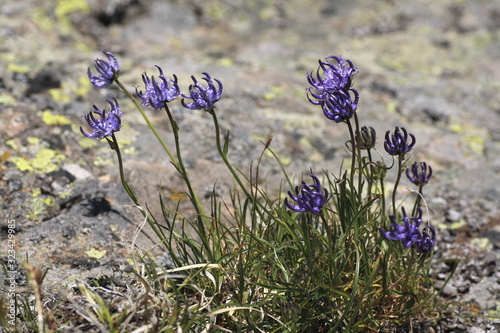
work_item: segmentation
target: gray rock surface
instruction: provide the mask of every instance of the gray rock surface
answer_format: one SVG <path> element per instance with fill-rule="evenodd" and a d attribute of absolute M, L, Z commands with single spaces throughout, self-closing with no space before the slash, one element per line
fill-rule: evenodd
<path fill-rule="evenodd" d="M 306 73 L 316 69 L 317 60 L 334 54 L 350 58 L 360 70 L 354 81 L 361 98 L 358 111 L 363 125 L 375 126 L 379 136 L 377 147 L 381 152 L 384 132 L 403 125 L 418 138 L 413 160 L 428 162 L 436 173 L 426 190 L 433 225 L 439 228 L 439 240 L 434 277 L 442 283 L 454 257 L 463 260 L 443 294 L 476 306 L 488 318 L 473 317 L 472 322 L 451 321 L 444 331 L 491 332 L 499 328 L 500 168 L 500 2 L 484 0 L 468 1 L 321 1 L 208 0 L 148 1 L 144 0 L 28 1 L 3 0 L 0 9 L 0 179 L 1 206 L 0 237 L 4 245 L 8 220 L 15 220 L 19 255 L 49 269 L 45 283 L 56 292 L 63 292 L 76 279 L 119 271 L 130 254 L 133 233 L 143 220 L 120 186 L 115 157 L 105 142 L 84 141 L 78 129 L 93 104 L 104 107 L 106 98 L 117 97 L 125 113 L 125 124 L 118 138 L 124 140 L 127 178 L 155 212 L 159 187 L 172 199 L 185 188 L 133 105 L 112 89 L 94 90 L 85 78 L 87 69 L 103 49 L 116 53 L 122 68 L 121 80 L 130 88 L 142 84 L 141 73 L 156 74 L 155 64 L 162 67 L 166 75 L 177 74 L 182 90 L 190 84 L 190 77 L 205 71 L 224 82 L 224 96 L 216 106 L 223 130 L 231 132 L 230 159 L 243 170 L 248 170 L 251 161 L 256 161 L 268 136 L 273 135 L 272 147 L 287 165 L 288 172 L 299 176 L 311 168 L 336 173 L 346 152 L 347 128 L 327 120 L 305 97 Z M 200 194 L 217 183 L 221 195 L 227 195 L 233 185 L 216 152 L 211 118 L 202 112 L 190 112 L 177 103 L 171 107 L 179 125 L 186 162 Z M 261 172 L 263 185 L 276 194 L 282 180 L 276 162 L 266 157 Z M 168 144 L 174 142 L 166 118 L 161 112 L 147 111 Z M 136 243 L 147 249 L 152 242 L 142 234 Z M 7 250 L 0 246 L 0 257 Z"/>

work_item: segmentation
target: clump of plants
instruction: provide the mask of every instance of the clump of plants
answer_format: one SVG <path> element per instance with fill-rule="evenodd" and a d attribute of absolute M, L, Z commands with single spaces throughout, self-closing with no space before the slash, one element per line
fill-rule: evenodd
<path fill-rule="evenodd" d="M 143 85 L 130 92 L 120 80 L 119 62 L 113 53 L 105 52 L 107 60 L 95 59 L 95 70 L 88 70 L 89 81 L 97 88 L 115 87 L 134 103 L 185 184 L 194 219 L 188 212 L 179 211 L 179 205 L 169 206 L 160 192 L 161 216 L 154 216 L 127 181 L 118 136 L 123 121 L 132 110 L 122 110 L 117 99 L 107 99 L 107 110 L 96 107 L 84 117 L 87 125 L 80 130 L 86 137 L 105 140 L 116 154 L 122 186 L 156 234 L 158 244 L 172 260 L 176 268 L 167 269 L 151 260 L 146 252 L 142 258 L 145 269 L 137 272 L 145 291 L 128 317 L 121 313 L 110 313 L 106 303 L 87 288 L 82 291 L 93 304 L 93 319 L 102 328 L 111 331 L 131 331 L 146 326 L 149 331 L 168 332 L 338 332 L 377 331 L 391 325 L 402 325 L 413 320 L 420 320 L 438 309 L 437 294 L 429 277 L 430 262 L 436 241 L 436 230 L 424 219 L 425 211 L 423 189 L 432 175 L 432 168 L 424 162 L 410 162 L 411 152 L 417 140 L 405 127 L 397 127 L 383 136 L 384 157 L 376 148 L 377 136 L 375 128 L 360 123 L 358 108 L 360 94 L 352 85 L 358 70 L 351 60 L 335 56 L 320 60 L 316 70 L 306 75 L 309 86 L 305 88 L 309 101 L 323 113 L 332 126 L 347 126 L 349 133 L 346 148 L 350 156 L 346 161 L 347 168 L 336 175 L 327 170 L 309 175 L 298 182 L 290 177 L 285 167 L 272 149 L 272 137 L 263 143 L 263 151 L 254 168 L 247 174 L 242 173 L 231 164 L 229 133 L 220 133 L 218 115 L 223 99 L 224 83 L 205 72 L 200 80 L 194 76 L 188 90 L 181 90 L 176 75 L 168 77 L 158 65 L 158 76 L 142 75 Z M 197 176 L 190 174 L 184 163 L 180 142 L 182 133 L 169 106 L 178 100 L 187 111 L 203 110 L 199 117 L 211 117 L 215 134 L 214 146 L 234 180 L 235 187 L 228 203 L 213 195 L 209 207 L 202 205 L 192 181 Z M 272 197 L 257 183 L 259 166 L 266 150 L 271 153 L 282 173 L 281 178 L 269 181 L 285 182 L 288 193 Z M 145 109 L 162 110 L 170 123 L 175 146 L 169 147 L 156 130 Z M 405 175 L 416 187 L 415 196 L 397 201 L 399 181 Z M 395 173 L 395 182 L 390 187 L 386 182 L 386 174 Z"/>

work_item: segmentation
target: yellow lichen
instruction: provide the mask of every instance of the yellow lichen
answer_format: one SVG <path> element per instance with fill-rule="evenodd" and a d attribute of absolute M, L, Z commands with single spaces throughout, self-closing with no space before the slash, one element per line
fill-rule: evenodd
<path fill-rule="evenodd" d="M 486 138 L 480 135 L 467 135 L 462 140 L 469 149 L 475 153 L 479 155 L 483 155 L 485 142 L 486 142 Z"/>
<path fill-rule="evenodd" d="M 6 142 L 6 146 L 10 146 L 13 150 L 18 150 L 18 147 L 15 141 L 11 139 L 12 140 L 7 140 Z"/>
<path fill-rule="evenodd" d="M 16 166 L 20 171 L 27 171 L 32 172 L 33 170 L 33 168 L 30 163 L 28 159 L 21 157 L 13 157 L 11 160 Z"/>
<path fill-rule="evenodd" d="M 20 171 L 24 171 L 35 172 L 41 174 L 43 174 L 59 170 L 60 169 L 59 164 L 66 159 L 66 157 L 52 149 L 44 148 L 37 152 L 34 158 L 30 160 L 24 157 L 13 157 L 11 160 L 16 166 Z"/>
<path fill-rule="evenodd" d="M 61 88 L 52 88 L 54 89 L 49 89 L 48 91 L 53 100 L 57 102 L 64 103 L 69 103 L 71 100 L 71 96 Z"/>
<path fill-rule="evenodd" d="M 10 95 L 8 94 L 2 94 L 4 93 L 0 94 L 0 104 L 7 106 L 12 106 L 17 104 L 16 99 Z"/>
<path fill-rule="evenodd" d="M 25 65 L 18 64 L 14 63 L 9 63 L 7 66 L 7 70 L 8 70 L 15 73 L 24 74 L 30 71 L 30 70 L 29 66 Z"/>
<path fill-rule="evenodd" d="M 483 249 L 487 247 L 490 243 L 488 238 L 482 237 L 484 238 L 474 238 L 471 242 L 471 244 Z"/>
<path fill-rule="evenodd" d="M 454 230 L 458 229 L 467 225 L 466 221 L 462 219 L 462 220 L 457 221 L 450 224 L 441 223 L 438 227 L 441 229 L 447 229 Z"/>
<path fill-rule="evenodd" d="M 46 148 L 37 152 L 37 153 L 30 163 L 35 172 L 40 173 L 47 173 L 59 170 L 59 166 L 58 164 L 65 160 L 65 156 L 56 152 L 57 151 L 50 149 Z"/>
<path fill-rule="evenodd" d="M 59 126 L 63 125 L 67 125 L 71 123 L 71 120 L 66 117 L 63 115 L 55 115 L 53 114 L 48 110 L 42 112 L 42 120 L 45 124 L 50 125 L 59 125 Z"/>
<path fill-rule="evenodd" d="M 91 258 L 99 259 L 103 258 L 106 255 L 107 251 L 105 250 L 98 250 L 94 248 L 84 252 Z"/>
<path fill-rule="evenodd" d="M 263 98 L 267 101 L 271 101 L 275 99 L 276 98 L 280 97 L 284 94 L 284 90 L 283 87 L 279 86 L 272 86 L 269 92 L 264 94 Z"/>
<path fill-rule="evenodd" d="M 462 125 L 458 124 L 451 124 L 449 127 L 452 132 L 457 133 L 458 133 L 458 134 L 463 132 L 464 130 Z"/>
<path fill-rule="evenodd" d="M 33 10 L 31 17 L 33 22 L 35 22 L 42 31 L 47 32 L 53 31 L 55 29 L 55 25 L 53 20 L 47 15 L 45 10 L 41 7 L 38 7 Z"/>
<path fill-rule="evenodd" d="M 95 147 L 98 145 L 98 142 L 95 140 L 85 137 L 84 137 L 80 139 L 79 138 L 78 143 L 82 148 L 87 149 Z"/>
<path fill-rule="evenodd" d="M 217 61 L 217 65 L 221 66 L 222 67 L 232 67 L 234 64 L 234 60 L 231 58 L 227 57 L 223 57 Z"/>
<path fill-rule="evenodd" d="M 79 96 L 81 97 L 86 95 L 91 89 L 92 86 L 87 76 L 81 75 L 83 76 L 79 76 L 78 81 L 78 88 L 75 89 L 75 93 Z"/>
<path fill-rule="evenodd" d="M 40 143 L 40 139 L 37 137 L 28 137 L 27 140 L 29 144 L 35 145 Z"/>

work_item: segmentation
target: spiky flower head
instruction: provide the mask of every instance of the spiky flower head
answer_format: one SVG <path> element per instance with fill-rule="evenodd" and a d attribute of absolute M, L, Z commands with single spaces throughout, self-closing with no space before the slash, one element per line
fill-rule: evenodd
<path fill-rule="evenodd" d="M 104 51 L 103 52 L 109 60 L 107 61 L 97 58 L 94 63 L 94 66 L 99 75 L 93 75 L 89 66 L 88 71 L 88 76 L 90 81 L 95 87 L 100 88 L 104 88 L 110 85 L 115 80 L 118 78 L 120 69 L 116 56 L 110 52 Z"/>
<path fill-rule="evenodd" d="M 192 101 L 191 103 L 186 103 L 183 98 L 181 102 L 184 107 L 194 110 L 199 110 L 203 108 L 207 111 L 213 110 L 215 104 L 221 97 L 223 89 L 223 84 L 217 79 L 213 79 L 207 72 L 203 72 L 204 77 L 201 78 L 209 85 L 205 88 L 200 82 L 198 82 L 194 76 L 191 77 L 194 83 L 189 86 L 189 95 L 183 94 L 181 92 L 181 96 Z M 217 88 L 214 82 L 215 80 L 218 86 Z"/>
<path fill-rule="evenodd" d="M 313 184 L 307 185 L 303 180 L 300 187 L 298 185 L 295 189 L 295 195 L 289 191 L 288 193 L 290 197 L 297 204 L 293 205 L 288 202 L 288 198 L 285 198 L 284 203 L 289 209 L 293 211 L 302 213 L 307 212 L 317 215 L 321 214 L 321 209 L 325 204 L 328 199 L 328 192 L 326 189 L 322 190 L 321 184 L 319 180 L 315 175 L 312 174 L 310 175 L 314 182 Z"/>
<path fill-rule="evenodd" d="M 146 106 L 150 106 L 156 110 L 164 107 L 166 103 L 173 101 L 180 93 L 176 75 L 173 75 L 173 79 L 167 79 L 164 75 L 162 70 L 159 66 L 155 66 L 158 68 L 160 74 L 158 79 L 156 80 L 154 76 L 149 77 L 146 73 L 142 73 L 142 77 L 145 87 L 145 92 L 139 91 L 136 86 L 136 93 L 143 101 L 142 105 Z"/>
<path fill-rule="evenodd" d="M 102 139 L 108 136 L 110 136 L 115 132 L 119 131 L 121 127 L 121 118 L 123 114 L 116 99 L 113 98 L 114 102 L 110 100 L 107 100 L 111 107 L 110 111 L 106 115 L 106 110 L 100 110 L 97 106 L 93 106 L 94 110 L 83 116 L 87 123 L 92 129 L 92 132 L 90 133 L 85 132 L 81 126 L 80 130 L 83 135 L 89 138 L 93 138 Z M 95 117 L 94 114 L 98 115 L 99 119 Z"/>
<path fill-rule="evenodd" d="M 422 211 L 419 207 L 417 210 L 418 214 L 416 217 L 408 217 L 403 206 L 402 210 L 404 216 L 401 218 L 402 224 L 398 224 L 394 215 L 390 215 L 391 225 L 389 230 L 387 231 L 380 229 L 380 232 L 385 239 L 395 241 L 401 242 L 405 248 L 410 248 L 412 246 L 421 252 L 430 252 L 435 244 L 436 233 L 433 227 L 429 225 L 420 232 L 419 228 L 422 222 Z M 429 235 L 428 231 L 429 229 L 432 235 Z"/>
<path fill-rule="evenodd" d="M 357 138 L 357 143 L 360 149 L 365 150 L 371 149 L 374 148 L 376 141 L 376 132 L 374 128 L 372 127 L 362 126 L 360 130 L 359 136 Z"/>
<path fill-rule="evenodd" d="M 431 166 L 427 166 L 426 162 L 422 162 L 420 163 L 416 162 L 412 164 L 411 169 L 409 168 L 406 169 L 406 175 L 409 180 L 414 184 L 418 186 L 423 186 L 428 183 L 432 175 L 432 170 Z"/>
<path fill-rule="evenodd" d="M 404 158 L 404 155 L 412 149 L 416 141 L 415 137 L 412 133 L 408 133 L 406 129 L 402 126 L 401 131 L 399 127 L 395 127 L 394 133 L 389 137 L 390 131 L 386 131 L 384 146 L 385 150 L 391 155 L 395 156 L 399 156 L 400 158 Z M 411 142 L 408 141 L 409 137 L 411 137 Z"/>
<path fill-rule="evenodd" d="M 318 100 L 322 100 L 327 94 L 331 94 L 340 89 L 349 89 L 352 85 L 353 76 L 357 74 L 358 70 L 353 64 L 351 60 L 334 56 L 326 57 L 326 61 L 319 60 L 319 65 L 314 78 L 313 73 L 307 73 L 307 79 L 311 86 L 308 90 L 312 97 Z M 329 62 L 330 59 L 335 60 L 335 63 Z"/>
<path fill-rule="evenodd" d="M 428 228 L 424 228 L 422 232 L 422 235 L 420 240 L 417 244 L 417 249 L 421 252 L 430 252 L 435 244 L 436 233 L 434 228 L 433 227 L 429 225 Z M 431 234 L 430 236 L 427 230 L 430 230 Z"/>
<path fill-rule="evenodd" d="M 357 91 L 353 88 L 347 89 L 342 88 L 330 94 L 326 94 L 323 99 L 321 103 L 322 109 L 324 114 L 327 118 L 336 122 L 337 123 L 344 122 L 350 119 L 355 113 L 359 99 L 359 95 Z"/>
<path fill-rule="evenodd" d="M 406 213 L 404 207 L 402 208 L 403 216 L 400 220 L 404 223 L 401 225 L 397 223 L 395 215 L 391 215 L 389 216 L 391 223 L 390 229 L 387 231 L 380 229 L 382 236 L 388 240 L 398 241 L 402 242 L 405 248 L 409 248 L 414 244 L 418 244 L 421 240 L 421 234 L 419 228 L 422 221 L 422 212 L 420 208 L 418 210 L 418 217 L 409 217 Z"/>

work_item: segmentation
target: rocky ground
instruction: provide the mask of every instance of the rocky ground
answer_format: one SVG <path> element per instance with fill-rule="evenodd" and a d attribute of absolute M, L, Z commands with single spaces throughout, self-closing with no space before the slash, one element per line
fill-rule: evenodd
<path fill-rule="evenodd" d="M 500 94 L 500 2 L 491 0 L 344 1 L 184 0 L 159 1 L 135 0 L 23 1 L 3 0 L 0 10 L 0 189 L 1 203 L 0 256 L 7 257 L 8 221 L 15 221 L 16 244 L 22 257 L 48 270 L 44 286 L 54 299 L 77 279 L 117 274 L 130 256 L 134 232 L 142 220 L 121 187 L 113 153 L 105 143 L 84 139 L 79 131 L 83 116 L 94 104 L 105 108 L 105 98 L 117 97 L 127 117 L 119 138 L 123 141 L 127 174 L 133 186 L 154 211 L 159 189 L 174 202 L 185 189 L 143 121 L 127 100 L 111 89 L 96 90 L 88 83 L 86 71 L 103 49 L 116 53 L 122 67 L 121 80 L 129 87 L 142 84 L 141 73 L 157 74 L 154 65 L 160 65 L 167 75 L 177 74 L 181 87 L 188 87 L 191 75 L 206 71 L 224 83 L 224 97 L 216 106 L 223 130 L 231 130 L 230 159 L 245 171 L 263 150 L 260 142 L 273 135 L 272 146 L 285 163 L 291 175 L 324 168 L 336 174 L 344 155 L 347 129 L 324 118 L 319 109 L 305 99 L 305 73 L 316 69 L 318 59 L 337 54 L 352 59 L 360 71 L 354 82 L 361 96 L 359 112 L 362 123 L 376 128 L 379 136 L 397 126 L 404 126 L 417 137 L 414 161 L 425 160 L 436 172 L 425 191 L 433 225 L 440 229 L 433 274 L 439 286 L 458 258 L 458 269 L 442 294 L 461 302 L 462 317 L 452 316 L 434 330 L 450 332 L 493 332 L 500 328 Z M 218 194 L 227 195 L 232 185 L 216 153 L 211 119 L 201 112 L 187 112 L 177 103 L 172 108 L 181 129 L 181 139 L 189 170 L 200 193 L 210 192 L 216 181 Z M 276 192 L 281 180 L 276 163 L 269 157 L 262 164 L 263 185 Z M 149 113 L 165 140 L 173 140 L 165 116 Z M 151 245 L 143 235 L 135 242 L 144 249 Z M 25 283 L 24 271 L 18 267 L 17 284 Z"/>

